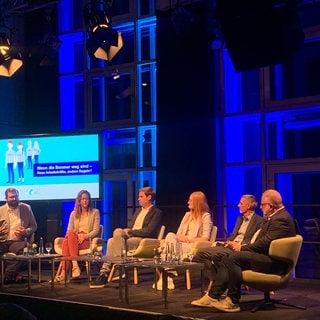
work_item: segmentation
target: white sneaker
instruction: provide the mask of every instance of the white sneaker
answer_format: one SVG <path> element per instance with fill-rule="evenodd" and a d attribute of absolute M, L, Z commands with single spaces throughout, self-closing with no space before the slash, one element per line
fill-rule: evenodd
<path fill-rule="evenodd" d="M 219 300 L 210 297 L 207 292 L 206 294 L 201 297 L 200 299 L 194 300 L 191 303 L 192 305 L 202 307 L 214 307 L 214 302 L 216 302 Z"/>
<path fill-rule="evenodd" d="M 170 277 L 166 278 L 168 279 L 168 287 L 166 287 L 170 290 L 176 289 L 175 288 L 175 286 L 172 278 Z M 158 280 L 157 283 L 157 290 L 162 290 L 162 278 Z M 152 288 L 155 289 L 155 284 L 154 285 L 153 283 Z"/>
<path fill-rule="evenodd" d="M 212 306 L 217 309 L 224 312 L 231 313 L 240 312 L 240 308 L 239 304 L 234 304 L 231 299 L 231 298 L 227 296 L 225 299 L 212 302 Z"/>

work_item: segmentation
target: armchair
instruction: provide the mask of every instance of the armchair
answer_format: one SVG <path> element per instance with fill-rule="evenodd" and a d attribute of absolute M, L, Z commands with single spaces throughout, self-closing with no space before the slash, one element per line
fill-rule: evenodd
<path fill-rule="evenodd" d="M 140 242 L 138 248 L 134 251 L 135 252 L 131 255 L 136 258 L 153 258 L 154 256 L 154 249 L 157 249 L 160 245 L 160 241 L 163 239 L 165 230 L 165 226 L 163 224 L 160 228 L 157 238 L 143 238 Z M 134 284 L 138 284 L 138 273 L 136 268 L 134 268 L 133 272 Z M 108 277 L 108 283 L 112 280 L 114 273 L 116 265 L 117 264 L 114 264 Z M 130 256 L 129 253 L 128 256 Z"/>
<path fill-rule="evenodd" d="M 158 236 L 156 239 L 152 238 L 143 238 L 139 244 L 138 248 L 137 248 L 133 254 L 134 257 L 139 258 L 153 258 L 154 254 L 154 249 L 158 248 L 160 244 L 160 241 L 164 238 L 165 227 L 166 226 L 162 225 L 159 231 Z"/>
<path fill-rule="evenodd" d="M 216 240 L 217 234 L 218 229 L 217 226 L 213 226 L 212 229 L 210 237 L 210 239 L 206 241 L 200 241 L 194 242 L 193 247 L 193 254 L 195 255 L 198 249 L 201 248 L 210 247 L 214 245 Z"/>
<path fill-rule="evenodd" d="M 211 232 L 210 239 L 207 241 L 198 241 L 194 242 L 193 247 L 193 254 L 195 255 L 198 249 L 201 248 L 213 246 L 216 240 L 217 234 L 218 229 L 217 226 L 213 226 Z M 186 281 L 186 287 L 189 291 L 191 288 L 191 283 L 190 270 L 188 269 L 186 269 L 186 275 L 185 273 Z"/>
<path fill-rule="evenodd" d="M 97 236 L 92 239 L 92 247 L 94 248 L 98 246 L 103 246 L 104 241 L 102 237 L 103 237 L 103 225 L 100 225 L 99 232 Z M 62 243 L 64 239 L 64 237 L 56 237 L 54 240 L 54 252 L 61 255 L 62 253 Z M 79 255 L 84 255 L 88 254 L 90 249 L 83 249 L 79 251 Z"/>
<path fill-rule="evenodd" d="M 263 307 L 269 307 L 274 310 L 276 303 L 301 309 L 306 309 L 305 307 L 282 302 L 283 301 L 275 300 L 270 298 L 270 292 L 278 290 L 286 287 L 292 277 L 301 249 L 303 239 L 301 235 L 297 235 L 293 237 L 284 238 L 273 240 L 270 245 L 269 252 L 270 257 L 276 260 L 283 261 L 288 263 L 288 270 L 283 274 L 269 274 L 248 270 L 242 271 L 243 282 L 245 285 L 264 292 L 264 299 L 255 307 L 251 310 L 254 312 Z"/>
<path fill-rule="evenodd" d="M 92 239 L 92 248 L 94 248 L 98 246 L 103 246 L 104 242 L 103 237 L 103 225 L 100 225 L 98 235 Z M 61 255 L 62 253 L 62 245 L 64 238 L 65 237 L 56 237 L 54 240 L 54 252 Z M 85 255 L 89 254 L 89 252 L 90 248 L 86 249 L 79 250 L 79 255 Z"/>

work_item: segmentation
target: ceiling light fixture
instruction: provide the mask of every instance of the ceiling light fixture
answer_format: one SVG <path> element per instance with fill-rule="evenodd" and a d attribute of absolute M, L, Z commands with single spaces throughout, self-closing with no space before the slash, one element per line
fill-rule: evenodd
<path fill-rule="evenodd" d="M 111 22 L 111 17 L 110 12 L 111 6 L 111 2 L 101 1 L 92 1 L 84 7 L 84 16 L 85 24 L 87 29 L 88 37 L 86 43 L 88 54 L 97 58 L 109 61 L 113 58 L 122 47 L 123 45 L 123 41 L 122 34 L 116 30 L 112 29 Z"/>
<path fill-rule="evenodd" d="M 8 35 L 4 32 L 0 32 L 0 76 L 3 76 L 10 77 L 21 67 L 23 63 L 22 61 L 21 54 L 12 50 L 10 42 Z"/>

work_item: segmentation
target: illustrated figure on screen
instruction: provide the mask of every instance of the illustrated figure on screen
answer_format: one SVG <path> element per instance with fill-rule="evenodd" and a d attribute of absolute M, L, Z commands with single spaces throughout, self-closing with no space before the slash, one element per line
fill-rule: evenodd
<path fill-rule="evenodd" d="M 40 148 L 38 141 L 34 141 L 33 147 L 33 151 L 34 163 L 38 163 L 39 161 L 39 155 L 41 151 Z"/>
<path fill-rule="evenodd" d="M 28 165 L 27 167 L 28 169 L 32 169 L 33 167 L 33 152 L 32 141 L 30 140 L 28 140 L 27 145 L 26 156 L 27 154 L 27 161 Z"/>
<path fill-rule="evenodd" d="M 7 150 L 5 154 L 5 168 L 7 168 L 8 172 L 8 179 L 7 183 L 14 183 L 14 169 L 16 166 L 16 161 L 15 152 L 13 149 L 13 143 L 10 139 L 7 144 L 8 149 Z"/>
<path fill-rule="evenodd" d="M 20 142 L 18 142 L 17 147 L 18 151 L 16 153 L 16 159 L 18 170 L 18 181 L 20 182 L 24 182 L 24 175 L 25 157 L 25 153 L 23 149 L 23 144 Z"/>

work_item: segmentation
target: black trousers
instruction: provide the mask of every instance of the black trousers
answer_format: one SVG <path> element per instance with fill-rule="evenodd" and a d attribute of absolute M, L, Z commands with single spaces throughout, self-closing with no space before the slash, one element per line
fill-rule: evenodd
<path fill-rule="evenodd" d="M 216 246 L 214 247 L 200 248 L 197 252 L 193 259 L 194 262 L 198 262 L 203 263 L 205 267 L 204 274 L 207 277 L 212 281 L 216 278 L 217 271 L 219 266 L 219 264 L 224 257 L 229 255 L 234 251 L 229 247 L 220 246 Z"/>

